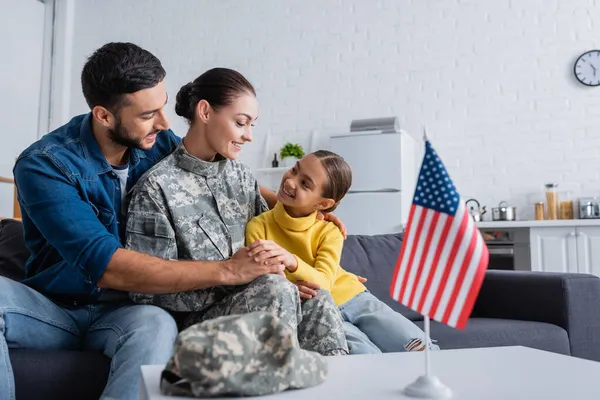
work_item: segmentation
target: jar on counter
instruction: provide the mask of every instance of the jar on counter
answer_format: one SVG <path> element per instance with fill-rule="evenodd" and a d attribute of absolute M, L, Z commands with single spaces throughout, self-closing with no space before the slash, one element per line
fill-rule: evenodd
<path fill-rule="evenodd" d="M 535 220 L 544 220 L 544 203 L 542 202 L 536 202 L 535 205 Z"/>
<path fill-rule="evenodd" d="M 559 215 L 559 206 L 557 189 L 558 185 L 557 183 L 549 183 L 545 185 L 546 189 L 547 219 L 550 220 L 557 220 Z"/>
<path fill-rule="evenodd" d="M 559 219 L 564 220 L 570 220 L 574 218 L 574 206 L 572 197 L 570 192 L 560 192 L 559 195 Z"/>

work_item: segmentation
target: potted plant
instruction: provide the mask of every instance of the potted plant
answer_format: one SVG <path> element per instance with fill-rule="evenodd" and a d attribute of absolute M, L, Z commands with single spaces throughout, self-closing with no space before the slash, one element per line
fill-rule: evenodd
<path fill-rule="evenodd" d="M 293 166 L 298 160 L 304 156 L 304 151 L 301 145 L 297 144 L 293 144 L 288 142 L 281 148 L 280 155 L 281 160 L 283 166 L 288 168 Z"/>

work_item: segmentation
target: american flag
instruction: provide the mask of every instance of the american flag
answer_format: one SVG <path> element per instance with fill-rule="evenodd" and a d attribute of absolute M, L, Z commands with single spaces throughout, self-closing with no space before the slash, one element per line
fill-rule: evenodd
<path fill-rule="evenodd" d="M 420 171 L 399 257 L 397 261 L 390 290 L 391 297 L 406 306 L 432 319 L 462 330 L 467 322 L 480 289 L 488 264 L 489 257 L 487 248 L 479 232 L 459 195 L 442 162 L 427 139 L 425 153 Z"/>

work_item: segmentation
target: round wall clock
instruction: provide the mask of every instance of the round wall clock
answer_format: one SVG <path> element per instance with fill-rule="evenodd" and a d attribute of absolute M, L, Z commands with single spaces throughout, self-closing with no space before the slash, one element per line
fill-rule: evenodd
<path fill-rule="evenodd" d="M 579 82 L 588 86 L 600 86 L 600 50 L 590 50 L 579 56 L 574 65 L 574 73 Z"/>

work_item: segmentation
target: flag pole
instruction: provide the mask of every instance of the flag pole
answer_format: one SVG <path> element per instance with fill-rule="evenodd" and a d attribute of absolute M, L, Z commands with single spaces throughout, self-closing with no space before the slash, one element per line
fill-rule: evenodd
<path fill-rule="evenodd" d="M 452 391 L 446 386 L 435 376 L 431 372 L 430 349 L 430 318 L 428 315 L 424 315 L 424 340 L 425 348 L 424 352 L 425 360 L 425 374 L 420 376 L 413 382 L 403 389 L 405 394 L 412 397 L 427 399 L 448 399 L 452 397 Z"/>
<path fill-rule="evenodd" d="M 428 345 L 430 341 L 430 320 L 429 316 L 426 315 L 424 318 L 424 327 L 425 339 L 424 343 L 426 344 L 425 349 L 425 376 L 427 377 L 431 377 L 431 373 L 430 352 L 430 346 Z"/>

